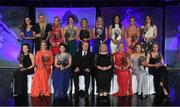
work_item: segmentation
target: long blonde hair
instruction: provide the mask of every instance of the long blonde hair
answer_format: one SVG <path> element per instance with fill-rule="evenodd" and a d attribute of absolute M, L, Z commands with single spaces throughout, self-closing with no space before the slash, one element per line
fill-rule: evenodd
<path fill-rule="evenodd" d="M 55 15 L 54 20 L 57 19 L 58 19 L 58 28 L 61 28 L 61 22 L 59 17 L 57 15 L 56 17 Z"/>
<path fill-rule="evenodd" d="M 104 44 L 106 48 L 105 52 L 108 53 L 108 49 L 107 44 L 103 43 L 101 43 L 99 47 L 99 52 L 101 52 L 101 48 Z"/>
<path fill-rule="evenodd" d="M 44 23 L 39 23 L 40 29 L 41 31 L 45 31 L 45 30 L 47 23 L 45 16 L 42 14 L 40 14 L 39 17 L 43 17 L 44 19 Z"/>

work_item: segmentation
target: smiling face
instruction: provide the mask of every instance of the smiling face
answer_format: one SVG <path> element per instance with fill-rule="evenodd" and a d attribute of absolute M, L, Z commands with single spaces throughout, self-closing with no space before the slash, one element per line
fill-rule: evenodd
<path fill-rule="evenodd" d="M 158 46 L 157 44 L 154 44 L 152 48 L 153 48 L 153 52 L 158 52 L 159 47 Z"/>
<path fill-rule="evenodd" d="M 59 18 L 55 17 L 57 18 L 54 18 L 54 25 L 59 26 L 60 25 L 60 21 Z"/>
<path fill-rule="evenodd" d="M 84 42 L 82 45 L 83 52 L 84 51 L 88 51 L 89 45 L 87 42 Z"/>
<path fill-rule="evenodd" d="M 148 15 L 146 18 L 146 23 L 149 24 L 151 23 L 151 19 Z"/>
<path fill-rule="evenodd" d="M 66 49 L 62 44 L 60 47 L 60 52 L 63 53 L 67 50 Z"/>
<path fill-rule="evenodd" d="M 23 53 L 28 53 L 29 51 L 29 49 L 27 45 L 23 45 L 22 48 Z"/>
<path fill-rule="evenodd" d="M 25 23 L 28 25 L 32 24 L 31 23 L 31 21 L 29 17 L 25 18 Z"/>
<path fill-rule="evenodd" d="M 107 45 L 105 44 L 101 44 L 100 47 L 100 52 L 107 52 Z"/>
<path fill-rule="evenodd" d="M 41 44 L 41 50 L 46 50 L 47 48 L 47 43 L 43 42 Z"/>
<path fill-rule="evenodd" d="M 114 21 L 115 24 L 119 24 L 120 22 L 120 17 L 119 16 L 115 16 Z"/>
<path fill-rule="evenodd" d="M 71 25 L 75 24 L 74 23 L 74 19 L 71 17 L 68 18 L 68 23 Z"/>
<path fill-rule="evenodd" d="M 136 46 L 135 50 L 137 53 L 141 53 L 141 45 L 139 44 L 137 45 Z"/>
<path fill-rule="evenodd" d="M 88 24 L 87 20 L 83 20 L 82 19 L 81 26 L 85 28 L 89 25 Z"/>
<path fill-rule="evenodd" d="M 98 26 L 99 25 L 103 25 L 104 22 L 102 17 L 98 17 L 96 22 Z"/>
<path fill-rule="evenodd" d="M 135 23 L 135 18 L 130 18 L 130 25 L 134 25 Z"/>
<path fill-rule="evenodd" d="M 44 23 L 45 21 L 45 17 L 41 15 L 40 17 L 39 15 L 39 23 Z"/>
<path fill-rule="evenodd" d="M 119 43 L 118 45 L 118 49 L 121 53 L 122 52 L 124 47 L 123 43 Z"/>

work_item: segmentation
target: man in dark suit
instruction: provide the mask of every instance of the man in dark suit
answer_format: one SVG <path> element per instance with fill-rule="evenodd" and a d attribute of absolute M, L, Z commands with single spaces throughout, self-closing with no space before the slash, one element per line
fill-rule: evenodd
<path fill-rule="evenodd" d="M 86 97 L 90 96 L 88 94 L 89 85 L 90 81 L 90 75 L 92 71 L 93 67 L 93 62 L 94 58 L 92 53 L 88 51 L 89 45 L 89 43 L 87 42 L 83 42 L 82 46 L 82 50 L 77 53 L 76 56 L 75 66 L 74 75 L 74 81 L 75 89 L 75 93 L 74 97 L 78 96 L 79 92 L 79 76 L 82 75 L 85 77 L 85 97 Z"/>

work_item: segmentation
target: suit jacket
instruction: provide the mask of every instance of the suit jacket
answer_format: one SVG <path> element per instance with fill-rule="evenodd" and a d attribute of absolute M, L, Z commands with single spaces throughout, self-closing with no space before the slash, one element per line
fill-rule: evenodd
<path fill-rule="evenodd" d="M 75 62 L 76 60 L 75 64 L 75 68 L 78 67 L 79 67 L 81 71 L 82 71 L 87 68 L 89 68 L 91 71 L 93 69 L 93 65 L 94 57 L 93 53 L 89 52 L 86 52 L 88 53 L 84 56 L 82 55 L 82 51 L 78 52 L 76 54 L 76 58 Z"/>

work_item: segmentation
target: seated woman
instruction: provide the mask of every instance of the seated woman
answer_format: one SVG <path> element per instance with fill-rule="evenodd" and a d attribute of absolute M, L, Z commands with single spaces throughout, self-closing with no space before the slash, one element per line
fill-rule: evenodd
<path fill-rule="evenodd" d="M 51 66 L 53 63 L 53 55 L 51 51 L 47 50 L 47 45 L 46 41 L 42 40 L 44 41 L 41 41 L 41 50 L 37 52 L 36 57 L 36 71 L 33 78 L 32 86 L 31 91 L 31 95 L 32 97 L 36 97 L 41 96 L 39 97 L 46 96 L 50 96 L 50 91 L 49 80 L 51 72 Z"/>
<path fill-rule="evenodd" d="M 54 94 L 54 98 L 61 98 L 66 96 L 67 94 L 68 89 L 69 85 L 69 81 L 71 76 L 71 71 L 70 67 L 72 63 L 72 59 L 70 54 L 66 52 L 66 45 L 62 43 L 60 45 L 60 53 L 56 54 L 54 66 L 55 66 L 55 70 L 53 72 L 52 76 L 53 80 Z"/>
<path fill-rule="evenodd" d="M 117 75 L 117 79 L 119 87 L 119 88 L 118 92 L 113 94 L 113 95 L 118 96 L 126 96 L 131 95 L 129 96 L 133 95 L 132 88 L 132 83 L 130 71 L 129 72 L 130 62 L 129 57 L 127 53 L 125 52 L 123 52 L 124 45 L 122 45 L 124 44 L 120 42 L 117 46 L 118 46 L 118 50 L 120 50 L 113 54 L 114 60 L 115 74 Z"/>
<path fill-rule="evenodd" d="M 142 99 L 143 98 L 147 97 L 144 95 L 149 94 L 148 90 L 148 86 L 146 85 L 149 85 L 145 82 L 147 82 L 147 78 L 150 78 L 148 77 L 152 78 L 152 75 L 147 75 L 146 71 L 145 70 L 145 53 L 142 53 L 141 50 L 141 46 L 140 44 L 136 44 L 135 47 L 135 51 L 130 57 L 132 72 L 133 75 L 136 75 L 138 82 L 138 95 L 142 95 Z"/>
<path fill-rule="evenodd" d="M 14 96 L 18 96 L 18 95 L 22 96 L 27 95 L 27 75 L 29 74 L 33 74 L 34 72 L 34 67 L 35 63 L 34 61 L 35 59 L 33 54 L 31 53 L 30 52 L 30 48 L 28 44 L 22 44 L 21 49 L 20 55 L 18 57 L 19 65 L 18 63 L 19 67 L 19 68 L 16 72 L 15 70 L 14 77 Z"/>
<path fill-rule="evenodd" d="M 156 44 L 153 44 L 152 48 L 152 52 L 150 52 L 147 54 L 147 58 L 146 61 L 147 65 L 149 68 L 149 73 L 153 75 L 154 77 L 154 82 L 155 90 L 157 95 L 162 95 L 162 94 L 166 97 L 169 97 L 168 90 L 168 70 L 167 72 L 165 65 L 164 67 L 164 62 L 163 57 L 158 51 L 158 44 L 154 43 Z M 161 93 L 162 91 L 163 93 Z"/>
<path fill-rule="evenodd" d="M 108 52 L 108 48 L 106 44 L 102 43 L 101 45 L 100 43 L 99 52 L 96 56 L 95 59 L 96 75 L 97 89 L 97 93 L 98 91 L 99 96 L 107 96 L 110 91 L 111 82 L 112 74 L 113 63 L 113 59 L 112 54 L 111 56 Z"/>

